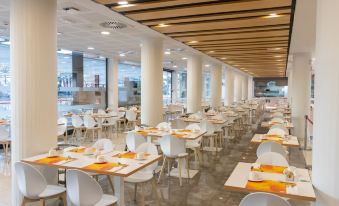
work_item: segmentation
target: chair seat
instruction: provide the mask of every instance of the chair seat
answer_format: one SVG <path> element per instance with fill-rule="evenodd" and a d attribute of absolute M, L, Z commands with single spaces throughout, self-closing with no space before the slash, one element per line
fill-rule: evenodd
<path fill-rule="evenodd" d="M 188 156 L 188 153 L 180 153 L 179 155 L 178 153 L 178 158 L 182 158 Z"/>
<path fill-rule="evenodd" d="M 186 144 L 186 148 L 192 149 L 195 148 L 199 148 L 200 146 L 200 144 L 196 142 L 187 141 Z"/>
<path fill-rule="evenodd" d="M 118 200 L 118 198 L 112 195 L 109 195 L 103 194 L 101 199 L 97 204 L 96 202 L 95 206 L 108 206 L 113 204 L 117 202 Z"/>
<path fill-rule="evenodd" d="M 47 186 L 44 191 L 40 194 L 39 193 L 39 198 L 44 198 L 60 194 L 66 191 L 66 188 L 61 186 L 53 185 L 47 185 Z"/>
<path fill-rule="evenodd" d="M 111 123 L 103 123 L 102 126 L 108 126 L 106 127 L 111 126 L 115 126 L 117 124 Z"/>
<path fill-rule="evenodd" d="M 124 177 L 124 181 L 132 183 L 139 183 L 148 181 L 152 179 L 153 178 L 153 174 L 150 172 L 145 172 L 139 171 L 141 172 L 137 172 L 125 178 Z"/>

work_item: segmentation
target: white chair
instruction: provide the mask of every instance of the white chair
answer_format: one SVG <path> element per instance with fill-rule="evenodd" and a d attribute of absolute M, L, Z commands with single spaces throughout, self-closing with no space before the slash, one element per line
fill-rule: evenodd
<path fill-rule="evenodd" d="M 270 127 L 272 128 L 269 129 L 273 129 L 277 128 L 282 130 L 286 133 L 284 134 L 287 135 L 289 134 L 289 130 L 282 124 L 276 124 Z"/>
<path fill-rule="evenodd" d="M 58 124 L 57 127 L 57 137 L 62 137 L 64 141 L 65 145 L 67 142 L 67 136 L 68 138 L 67 131 L 67 126 L 68 122 L 66 118 L 64 117 L 62 117 L 58 119 L 57 124 Z"/>
<path fill-rule="evenodd" d="M 106 153 L 110 152 L 114 150 L 114 146 L 111 140 L 109 139 L 100 139 L 98 140 L 94 143 L 92 147 L 97 149 L 97 150 L 102 152 L 100 153 Z"/>
<path fill-rule="evenodd" d="M 217 152 L 217 145 L 216 141 L 217 135 L 215 132 L 215 128 L 214 125 L 207 120 L 202 120 L 200 124 L 202 130 L 206 131 L 206 132 L 203 136 L 203 141 L 202 143 L 204 150 L 208 147 L 207 146 L 211 147 L 213 144 Z"/>
<path fill-rule="evenodd" d="M 95 132 L 98 132 L 101 128 L 102 127 L 98 127 L 98 125 L 91 115 L 85 115 L 84 118 L 84 125 L 86 129 L 84 137 L 86 138 L 88 133 L 88 132 L 92 132 L 92 141 L 94 141 L 95 137 Z"/>
<path fill-rule="evenodd" d="M 283 130 L 279 128 L 270 128 L 270 129 L 267 133 L 267 134 L 272 135 L 277 135 L 281 137 L 284 137 L 286 134 L 287 133 Z"/>
<path fill-rule="evenodd" d="M 265 153 L 270 152 L 275 152 L 280 154 L 285 158 L 287 158 L 287 155 L 288 153 L 281 144 L 277 143 L 278 142 L 266 141 L 268 142 L 263 142 L 258 146 L 257 151 L 256 153 L 258 158 Z"/>
<path fill-rule="evenodd" d="M 291 204 L 286 200 L 274 194 L 259 192 L 255 192 L 257 193 L 253 193 L 249 194 L 242 199 L 239 206 L 291 206 Z"/>
<path fill-rule="evenodd" d="M 135 125 L 136 125 L 137 121 L 137 113 L 135 111 L 131 110 L 127 110 L 126 113 L 127 125 L 126 125 L 128 129 L 128 126 L 131 126 L 133 129 Z"/>
<path fill-rule="evenodd" d="M 158 161 L 156 161 L 156 162 L 138 172 L 135 173 L 125 178 L 124 177 L 124 181 L 130 183 L 134 183 L 135 185 L 135 201 L 136 199 L 137 187 L 138 183 L 141 187 L 141 193 L 142 197 L 141 201 L 141 205 L 144 205 L 144 187 L 146 183 L 151 182 L 152 184 L 152 189 L 154 194 L 155 192 L 158 203 L 159 204 L 160 204 L 159 199 L 159 194 L 157 190 L 157 187 L 155 183 L 155 177 L 154 175 L 156 170 L 158 166 Z M 146 153 L 150 155 L 158 155 L 158 151 L 156 146 L 154 144 L 150 143 L 142 143 L 137 147 L 136 152 L 137 153 Z"/>
<path fill-rule="evenodd" d="M 186 140 L 186 148 L 194 151 L 195 161 L 197 161 L 201 162 L 202 158 L 201 151 L 200 153 L 201 145 L 202 136 L 200 136 L 200 137 L 194 140 Z M 201 130 L 199 124 L 196 123 L 188 125 L 185 129 L 192 130 Z"/>
<path fill-rule="evenodd" d="M 132 152 L 136 152 L 136 148 L 137 149 L 140 144 L 141 146 L 141 144 L 146 142 L 146 140 L 144 136 L 137 134 L 133 132 L 129 132 L 126 137 L 126 143 L 128 150 Z"/>
<path fill-rule="evenodd" d="M 79 206 L 107 206 L 117 204 L 118 198 L 112 195 L 103 194 L 103 191 L 99 184 L 90 176 L 86 173 L 78 170 L 69 169 L 71 170 L 67 170 L 66 175 L 67 183 L 66 181 L 67 193 L 70 201 L 72 205 Z"/>
<path fill-rule="evenodd" d="M 179 118 L 176 119 L 172 121 L 173 128 L 180 129 L 184 129 L 186 127 L 187 123 L 183 120 Z"/>
<path fill-rule="evenodd" d="M 186 166 L 188 177 L 189 177 L 189 158 L 187 153 L 186 152 L 185 144 L 185 140 L 174 137 L 170 135 L 165 135 L 167 136 L 163 136 L 160 140 L 160 146 L 164 156 L 164 159 L 163 163 L 159 177 L 158 182 L 160 182 L 161 176 L 162 174 L 167 160 L 168 164 L 168 173 L 170 174 L 172 160 L 178 160 L 178 169 L 180 186 L 182 186 L 182 176 L 181 172 L 183 159 L 186 159 Z"/>
<path fill-rule="evenodd" d="M 4 152 L 5 162 L 7 163 L 9 159 L 8 157 L 9 155 L 8 149 L 9 151 L 9 146 L 11 143 L 11 141 L 9 133 L 5 128 L 5 127 L 0 126 L 0 144 L 2 145 Z"/>
<path fill-rule="evenodd" d="M 117 130 L 121 130 L 121 124 L 123 123 L 125 127 L 126 121 L 125 114 L 127 114 L 123 111 L 118 111 L 120 112 L 117 112 L 118 119 L 117 124 L 118 122 L 117 129 Z"/>
<path fill-rule="evenodd" d="M 99 114 L 103 115 L 107 113 L 102 109 L 98 109 L 98 114 Z"/>
<path fill-rule="evenodd" d="M 106 136 L 109 137 L 111 137 L 111 133 L 112 135 L 115 127 L 116 131 L 116 135 L 118 135 L 118 132 L 117 123 L 119 119 L 112 111 L 111 113 L 108 113 L 113 116 L 108 118 L 107 117 L 107 122 L 106 122 L 102 124 L 103 130 L 104 131 L 106 132 Z"/>
<path fill-rule="evenodd" d="M 166 122 L 163 122 L 159 123 L 156 127 L 156 128 L 161 129 L 170 130 L 171 128 L 171 123 Z"/>
<path fill-rule="evenodd" d="M 261 164 L 266 165 L 283 166 L 287 167 L 289 166 L 288 162 L 284 156 L 278 153 L 274 152 L 267 152 L 258 157 L 257 161 L 255 162 Z"/>
<path fill-rule="evenodd" d="M 73 129 L 72 138 L 80 139 L 79 138 L 81 137 L 82 133 L 82 132 L 85 128 L 83 124 L 83 121 L 79 115 L 72 115 L 72 123 Z"/>
<path fill-rule="evenodd" d="M 63 202 L 63 205 L 67 205 L 66 194 L 66 188 L 60 186 L 54 185 L 48 185 L 43 175 L 34 167 L 26 163 L 21 162 L 17 162 L 14 164 L 15 170 L 15 174 L 19 190 L 24 197 L 21 205 L 23 206 L 30 202 L 35 202 L 39 201 L 41 206 L 45 206 L 45 200 L 55 198 L 61 198 Z"/>

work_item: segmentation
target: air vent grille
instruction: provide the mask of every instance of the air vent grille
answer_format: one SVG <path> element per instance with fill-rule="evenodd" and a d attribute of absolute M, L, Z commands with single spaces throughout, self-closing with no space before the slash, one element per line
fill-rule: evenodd
<path fill-rule="evenodd" d="M 127 27 L 127 25 L 123 23 L 116 21 L 106 21 L 108 22 L 104 22 L 99 25 L 103 27 L 105 28 L 114 29 L 122 29 Z"/>

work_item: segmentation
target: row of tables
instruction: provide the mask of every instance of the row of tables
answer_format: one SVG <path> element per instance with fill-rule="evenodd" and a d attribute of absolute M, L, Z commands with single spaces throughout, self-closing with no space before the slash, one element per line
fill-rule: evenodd
<path fill-rule="evenodd" d="M 310 175 L 308 170 L 303 168 L 297 168 L 294 173 L 295 173 L 294 182 L 287 181 L 283 170 L 288 168 L 287 167 L 283 167 L 268 165 L 261 165 L 259 171 L 262 181 L 254 182 L 249 180 L 250 172 L 255 171 L 252 163 L 239 162 L 234 169 L 230 176 L 225 183 L 224 187 L 226 190 L 242 192 L 266 192 L 275 194 L 283 197 L 300 200 L 315 202 L 316 198 Z M 255 134 L 251 140 L 251 144 L 259 144 L 265 141 L 272 141 L 277 142 L 287 147 L 300 147 L 299 142 L 297 137 L 289 135 L 286 138 L 274 137 L 274 135 L 259 134 Z M 265 128 L 269 128 L 273 125 L 268 122 L 262 122 L 261 126 Z M 293 124 L 289 122 L 285 122 L 285 127 L 289 129 L 294 128 Z M 283 112 L 288 115 L 291 113 L 289 109 Z"/>

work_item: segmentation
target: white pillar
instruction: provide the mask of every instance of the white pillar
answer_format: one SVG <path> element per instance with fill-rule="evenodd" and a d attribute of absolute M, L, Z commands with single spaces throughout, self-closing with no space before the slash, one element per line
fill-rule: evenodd
<path fill-rule="evenodd" d="M 108 107 L 113 108 L 111 109 L 117 110 L 118 108 L 118 66 L 119 62 L 118 58 L 109 58 L 108 61 L 108 70 L 107 74 L 108 84 L 107 89 L 108 87 Z"/>
<path fill-rule="evenodd" d="M 248 96 L 248 81 L 247 76 L 242 76 L 242 100 L 247 100 Z"/>
<path fill-rule="evenodd" d="M 338 188 L 339 182 L 339 178 L 338 174 L 339 168 L 339 143 L 338 139 L 339 129 L 339 112 L 338 108 L 339 102 L 339 84 L 338 80 L 339 74 L 339 60 L 338 56 L 339 50 L 339 27 L 333 25 L 333 21 L 339 18 L 339 1 L 322 0 L 317 2 L 317 12 L 316 16 L 317 20 L 315 68 L 315 99 L 314 120 L 313 135 L 314 133 L 313 143 L 312 179 L 317 195 L 317 199 L 314 205 L 319 206 L 335 206 L 339 205 L 339 192 Z"/>
<path fill-rule="evenodd" d="M 238 101 L 237 102 L 241 100 L 242 96 L 242 80 L 240 75 L 238 73 L 235 77 L 235 85 L 234 92 L 235 94 L 234 101 Z"/>
<path fill-rule="evenodd" d="M 163 87 L 163 43 L 162 39 L 158 38 L 146 38 L 142 41 L 141 54 L 141 123 L 146 124 L 151 126 L 155 126 L 163 120 L 162 116 L 163 108 L 163 95 L 162 91 Z"/>
<path fill-rule="evenodd" d="M 291 106 L 292 103 L 292 95 L 293 81 L 292 82 L 293 78 L 293 73 L 292 68 L 289 68 L 287 75 L 288 73 L 288 101 Z"/>
<path fill-rule="evenodd" d="M 248 99 L 250 99 L 254 98 L 254 86 L 253 77 L 249 76 L 248 79 Z"/>
<path fill-rule="evenodd" d="M 178 83 L 178 75 L 177 71 L 173 71 L 172 74 L 172 95 L 171 93 L 172 97 L 172 103 L 176 103 L 177 101 L 179 88 L 177 87 L 179 86 Z"/>
<path fill-rule="evenodd" d="M 226 77 L 226 86 L 225 105 L 231 105 L 234 101 L 234 88 L 235 83 L 234 72 L 230 69 L 226 69 L 226 73 L 225 71 Z"/>
<path fill-rule="evenodd" d="M 203 83 L 202 74 L 202 64 L 201 57 L 199 56 L 194 56 L 196 55 L 189 57 L 188 61 L 187 62 L 187 111 L 188 113 L 192 113 L 197 112 L 201 110 L 202 92 L 202 81 Z"/>
<path fill-rule="evenodd" d="M 43 1 L 39 0 L 11 0 L 10 15 L 11 67 L 11 112 L 12 161 L 13 163 L 27 157 L 47 152 L 51 147 L 55 147 L 57 143 L 57 66 L 56 58 L 57 42 L 57 30 L 56 17 L 57 5 L 56 0 Z M 18 190 L 16 181 L 15 170 L 12 168 L 12 205 L 20 205 L 21 196 Z"/>
<path fill-rule="evenodd" d="M 211 69 L 211 106 L 214 108 L 220 107 L 222 98 L 221 99 L 222 85 L 222 69 L 221 65 L 218 65 Z"/>
<path fill-rule="evenodd" d="M 304 138 L 305 130 L 305 123 L 304 116 L 308 113 L 309 109 L 310 93 L 310 80 L 311 76 L 310 75 L 311 68 L 310 62 L 311 58 L 309 54 L 303 53 L 298 53 L 300 54 L 295 54 L 293 59 L 292 80 L 293 82 L 297 82 L 297 84 L 292 84 L 292 88 L 290 88 L 292 105 L 291 103 L 292 113 L 292 119 L 294 126 L 293 133 L 299 138 Z"/>

